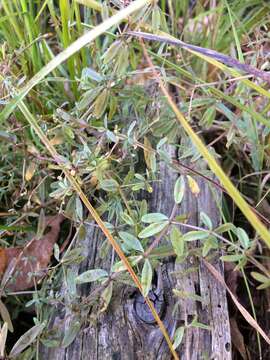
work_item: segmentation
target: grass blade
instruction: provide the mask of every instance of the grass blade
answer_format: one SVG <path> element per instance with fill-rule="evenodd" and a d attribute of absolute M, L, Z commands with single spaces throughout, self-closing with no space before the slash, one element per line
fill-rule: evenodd
<path fill-rule="evenodd" d="M 6 120 L 9 116 L 14 110 L 20 101 L 28 94 L 30 90 L 46 77 L 47 75 L 81 49 L 109 29 L 119 23 L 133 13 L 146 5 L 150 3 L 150 0 L 136 0 L 129 5 L 125 8 L 121 10 L 91 30 L 80 37 L 64 50 L 56 56 L 45 66 L 29 80 L 29 81 L 18 93 L 15 99 L 8 104 L 3 110 L 0 114 L 0 122 Z"/>

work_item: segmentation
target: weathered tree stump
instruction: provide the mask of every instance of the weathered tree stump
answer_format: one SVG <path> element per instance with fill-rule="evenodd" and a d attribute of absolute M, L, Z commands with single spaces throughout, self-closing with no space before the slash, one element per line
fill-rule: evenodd
<path fill-rule="evenodd" d="M 226 360 L 231 359 L 231 349 L 230 328 L 225 290 L 212 276 L 196 256 L 190 256 L 186 262 L 179 264 L 175 264 L 175 258 L 171 257 L 162 263 L 156 273 L 156 283 L 162 285 L 154 287 L 150 295 L 170 336 L 173 337 L 175 331 L 180 325 L 188 324 L 196 317 L 199 322 L 209 326 L 211 330 L 191 327 L 186 331 L 181 345 L 178 351 L 180 359 L 189 360 L 209 359 Z M 48 348 L 43 347 L 41 351 L 41 359 L 68 360 L 84 360 L 111 359 L 115 360 L 150 359 L 172 359 L 168 347 L 157 325 L 136 288 L 118 282 L 114 285 L 112 300 L 106 312 L 95 318 L 95 307 L 86 309 L 85 316 L 85 324 L 81 329 L 72 343 L 67 347 Z M 202 178 L 197 178 L 200 189 L 199 196 L 194 196 L 188 189 L 177 213 L 189 215 L 189 224 L 198 225 L 199 221 L 198 217 L 200 211 L 204 211 L 211 219 L 215 227 L 220 221 L 216 200 L 220 201 L 221 196 L 215 187 Z M 169 216 L 174 205 L 173 190 L 178 174 L 173 169 L 162 163 L 160 169 L 159 177 L 161 181 L 156 184 L 149 203 L 151 212 L 160 212 Z M 100 259 L 98 251 L 104 241 L 104 236 L 96 226 L 88 225 L 85 239 L 75 246 L 83 246 L 85 259 L 78 267 L 73 266 L 75 273 L 81 273 L 86 270 L 96 268 L 110 269 L 112 258 Z M 65 307 L 58 307 L 52 321 L 52 327 L 56 327 L 58 332 L 64 334 L 75 320 L 67 295 Z M 93 285 L 84 285 L 79 287 L 79 292 L 82 297 L 87 297 L 93 290 Z M 223 267 L 217 256 L 210 261 L 222 275 Z M 187 295 L 180 298 L 174 295 L 173 288 Z M 169 146 L 167 149 L 173 157 L 177 157 L 175 148 Z M 196 301 L 194 295 L 199 295 L 202 301 Z M 197 248 L 193 242 L 191 246 Z M 62 289 L 65 293 L 65 284 Z M 186 232 L 185 228 L 180 230 Z"/>

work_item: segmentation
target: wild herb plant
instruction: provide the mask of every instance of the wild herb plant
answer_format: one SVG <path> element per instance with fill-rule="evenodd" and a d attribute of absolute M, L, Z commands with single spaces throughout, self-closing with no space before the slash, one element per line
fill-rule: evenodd
<path fill-rule="evenodd" d="M 222 261 L 235 263 L 245 278 L 253 315 L 256 316 L 249 287 L 253 277 L 262 289 L 269 287 L 269 272 L 265 263 L 265 246 L 261 239 L 269 246 L 269 234 L 262 222 L 269 224 L 267 173 L 269 158 L 269 96 L 267 85 L 262 79 L 254 78 L 205 55 L 159 41 L 143 42 L 154 69 L 149 64 L 140 41 L 127 32 L 140 30 L 183 40 L 187 43 L 215 50 L 266 71 L 269 67 L 269 60 L 266 55 L 269 25 L 267 14 L 269 3 L 260 1 L 220 1 L 212 8 L 200 0 L 191 6 L 188 1 L 123 1 L 58 1 L 3 1 L 0 6 L 1 110 L 1 184 L 0 193 L 2 222 L 1 227 L 1 247 L 24 245 L 36 234 L 43 235 L 43 213 L 53 215 L 60 211 L 73 223 L 78 237 L 85 236 L 85 223 L 94 217 L 107 237 L 100 256 L 107 256 L 112 244 L 119 256 L 112 265 L 111 273 L 104 269 L 90 269 L 74 278 L 71 265 L 83 260 L 81 249 L 68 247 L 62 254 L 59 245 L 54 246 L 54 261 L 39 288 L 28 292 L 25 299 L 18 293 L 18 301 L 12 300 L 12 306 L 20 310 L 22 301 L 28 306 L 34 305 L 36 310 L 35 325 L 27 335 L 27 341 L 22 337 L 11 351 L 10 357 L 23 352 L 28 356 L 35 353 L 27 346 L 40 339 L 49 346 L 68 346 L 80 329 L 85 308 L 79 309 L 77 321 L 63 340 L 51 339 L 48 333 L 48 304 L 62 301 L 58 291 L 62 276 L 66 279 L 73 303 L 77 304 L 76 284 L 98 281 L 103 302 L 102 312 L 109 304 L 113 289 L 112 277 L 120 279 L 127 267 L 134 281 L 146 297 L 151 287 L 153 271 L 158 261 L 165 257 L 175 256 L 176 261 L 184 261 L 189 254 L 187 242 L 200 240 L 197 256 L 206 259 L 214 252 L 222 250 Z M 221 213 L 223 224 L 213 229 L 212 220 L 202 212 L 200 226 L 188 226 L 183 218 L 163 214 L 150 212 L 147 201 L 140 197 L 141 192 L 151 194 L 155 183 L 159 181 L 159 165 L 164 162 L 180 175 L 174 190 L 175 208 L 183 201 L 187 187 L 193 192 L 199 191 L 192 165 L 201 158 L 207 159 L 209 166 L 222 183 L 222 190 L 225 194 Z M 165 149 L 168 144 L 178 145 L 181 155 L 180 161 L 169 156 Z M 173 347 L 167 338 L 172 353 L 181 342 L 185 329 L 180 327 L 176 333 Z M 155 78 L 155 71 L 174 97 L 173 102 L 161 90 Z M 195 133 L 205 138 L 206 147 L 199 145 Z M 167 238 L 167 246 L 159 246 L 161 236 Z M 211 180 L 210 172 L 202 170 L 200 174 Z M 180 225 L 190 230 L 184 235 L 179 230 Z M 220 173 L 217 162 L 221 163 L 226 175 Z M 252 263 L 254 272 L 247 274 L 246 269 Z M 172 103 L 176 103 L 182 114 L 176 112 Z M 1 314 L 5 322 L 9 322 L 3 310 Z M 192 326 L 204 326 L 194 320 Z M 2 325 L 2 334 L 6 334 L 6 326 Z M 236 205 L 241 209 L 246 218 L 242 217 Z M 126 277 L 125 281 L 131 284 L 131 277 Z M 127 14 L 131 5 L 135 8 Z M 187 167 L 185 159 L 190 159 Z M 232 201 L 226 194 L 233 196 Z"/>

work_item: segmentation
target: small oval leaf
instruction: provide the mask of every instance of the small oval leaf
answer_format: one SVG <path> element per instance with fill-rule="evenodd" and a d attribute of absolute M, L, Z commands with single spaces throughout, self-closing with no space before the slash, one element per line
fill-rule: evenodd
<path fill-rule="evenodd" d="M 183 235 L 184 240 L 187 241 L 192 241 L 201 240 L 206 238 L 209 237 L 209 233 L 205 231 L 200 230 L 198 231 L 191 231 Z"/>
<path fill-rule="evenodd" d="M 182 326 L 178 328 L 177 329 L 175 332 L 174 337 L 173 348 L 176 349 L 181 343 L 184 335 L 185 327 Z"/>
<path fill-rule="evenodd" d="M 81 323 L 77 320 L 78 321 L 72 321 L 70 322 L 70 326 L 65 333 L 61 346 L 61 347 L 65 348 L 69 346 L 75 339 L 81 327 Z"/>
<path fill-rule="evenodd" d="M 92 282 L 99 280 L 102 278 L 108 277 L 108 272 L 102 269 L 91 269 L 93 270 L 88 270 L 82 273 L 78 276 L 77 276 L 75 280 L 77 284 L 81 284 L 85 283 Z"/>
<path fill-rule="evenodd" d="M 107 308 L 111 300 L 113 288 L 113 282 L 110 282 L 109 284 L 104 290 L 101 295 L 101 298 L 103 302 L 102 306 L 100 310 L 100 312 L 104 312 Z"/>
<path fill-rule="evenodd" d="M 108 103 L 109 95 L 109 91 L 106 89 L 104 89 L 98 96 L 95 101 L 94 105 L 94 109 L 93 114 L 96 118 L 100 118 L 102 116 L 106 109 Z"/>
<path fill-rule="evenodd" d="M 118 190 L 119 186 L 119 185 L 116 180 L 112 179 L 106 179 L 102 181 L 101 180 L 99 187 L 100 185 L 100 188 L 108 192 L 116 192 Z"/>
<path fill-rule="evenodd" d="M 219 227 L 215 229 L 215 233 L 219 234 L 230 231 L 235 229 L 235 225 L 231 223 L 226 223 L 219 226 Z"/>
<path fill-rule="evenodd" d="M 150 214 L 143 215 L 141 219 L 143 221 L 141 222 L 150 223 L 160 223 L 158 222 L 168 221 L 168 217 L 165 215 L 161 213 L 148 213 Z"/>
<path fill-rule="evenodd" d="M 182 256 L 183 256 L 185 248 L 185 243 L 182 234 L 178 228 L 174 226 L 173 225 L 170 235 L 170 239 L 174 250 L 177 256 L 181 257 Z"/>
<path fill-rule="evenodd" d="M 248 236 L 245 230 L 239 227 L 236 229 L 236 233 L 238 238 L 240 242 L 240 243 L 244 249 L 248 249 L 250 244 L 250 241 Z"/>
<path fill-rule="evenodd" d="M 113 265 L 112 270 L 114 272 L 126 271 L 127 269 L 125 265 L 121 260 Z M 143 257 L 141 256 L 132 256 L 128 257 L 128 259 L 129 262 L 132 267 L 142 260 Z"/>
<path fill-rule="evenodd" d="M 205 212 L 201 211 L 200 214 L 200 220 L 204 226 L 205 225 L 209 230 L 212 230 L 213 227 L 212 222 L 210 218 Z"/>
<path fill-rule="evenodd" d="M 235 262 L 239 261 L 243 259 L 243 255 L 239 254 L 235 254 L 231 255 L 225 255 L 220 257 L 221 260 L 227 262 Z"/>
<path fill-rule="evenodd" d="M 146 258 L 142 271 L 141 280 L 142 288 L 143 292 L 142 292 L 144 297 L 146 297 L 148 294 L 151 288 L 152 280 L 153 273 L 151 264 L 149 260 L 147 259 Z"/>
<path fill-rule="evenodd" d="M 180 204 L 183 198 L 185 189 L 185 181 L 183 176 L 180 176 L 177 180 L 174 187 L 174 200 L 176 204 Z"/>
<path fill-rule="evenodd" d="M 169 221 L 164 221 L 166 222 L 158 223 L 153 223 L 148 226 L 139 233 L 138 236 L 140 238 L 147 238 L 152 236 L 158 233 L 164 229 L 169 223 Z"/>
<path fill-rule="evenodd" d="M 10 358 L 14 358 L 18 355 L 27 347 L 34 342 L 34 341 L 41 333 L 45 326 L 45 322 L 34 326 L 22 335 L 15 344 L 12 349 L 9 355 Z"/>
<path fill-rule="evenodd" d="M 269 283 L 270 279 L 270 278 L 269 278 L 266 276 L 260 273 L 256 272 L 251 272 L 251 276 L 256 280 L 259 282 L 264 283 Z"/>
<path fill-rule="evenodd" d="M 120 237 L 128 247 L 128 248 L 143 252 L 144 252 L 144 250 L 139 240 L 133 235 L 129 233 L 124 231 L 120 231 L 119 234 Z"/>
<path fill-rule="evenodd" d="M 121 212 L 121 217 L 124 222 L 129 225 L 134 226 L 134 222 L 130 215 L 126 214 L 128 213 L 123 212 L 122 214 Z"/>

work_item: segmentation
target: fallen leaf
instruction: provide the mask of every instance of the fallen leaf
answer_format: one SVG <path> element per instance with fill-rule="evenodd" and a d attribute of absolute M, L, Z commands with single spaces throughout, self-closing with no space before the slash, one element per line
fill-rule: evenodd
<path fill-rule="evenodd" d="M 60 214 L 53 217 L 46 217 L 46 226 L 51 229 L 43 236 L 40 239 L 34 238 L 24 247 L 18 247 L 1 249 L 0 255 L 0 258 L 6 259 L 4 270 L 9 270 L 9 275 L 5 283 L 5 289 L 11 291 L 21 291 L 33 287 L 38 281 L 44 277 L 46 268 L 48 265 L 53 252 L 54 245 L 58 239 L 60 229 L 60 225 L 64 219 L 64 215 Z M 13 263 L 12 269 L 10 270 L 10 264 Z M 1 255 L 3 251 L 5 255 Z"/>

